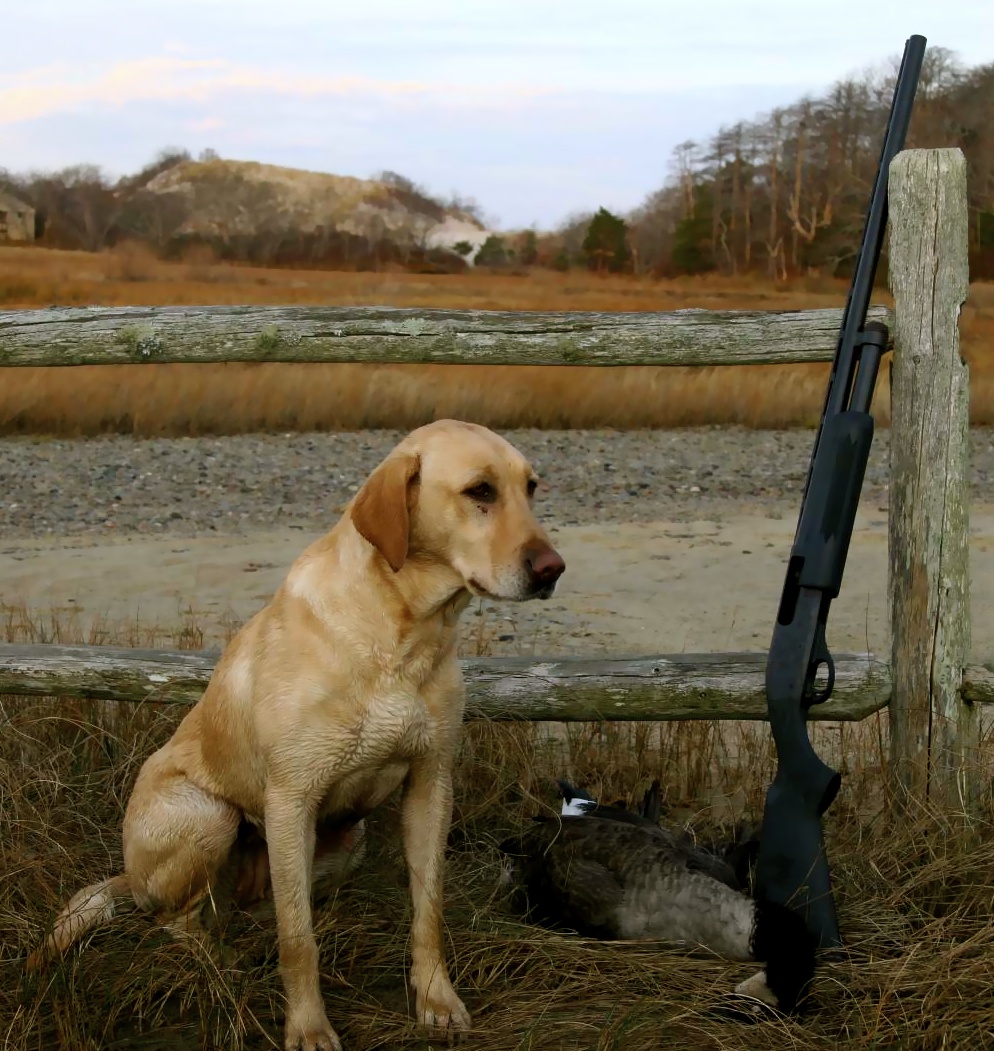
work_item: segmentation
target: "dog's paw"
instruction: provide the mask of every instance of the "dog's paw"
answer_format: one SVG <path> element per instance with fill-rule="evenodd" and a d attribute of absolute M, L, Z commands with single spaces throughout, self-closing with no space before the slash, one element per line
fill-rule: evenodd
<path fill-rule="evenodd" d="M 451 986 L 446 990 L 437 988 L 438 983 L 433 983 L 431 995 L 418 999 L 418 1019 L 421 1026 L 431 1035 L 451 1035 L 469 1030 L 471 1026 L 471 1019 L 468 1011 Z"/>
<path fill-rule="evenodd" d="M 285 1051 L 342 1051 L 342 1045 L 333 1028 L 325 1020 L 324 1024 L 305 1028 L 287 1025 L 285 1036 Z"/>

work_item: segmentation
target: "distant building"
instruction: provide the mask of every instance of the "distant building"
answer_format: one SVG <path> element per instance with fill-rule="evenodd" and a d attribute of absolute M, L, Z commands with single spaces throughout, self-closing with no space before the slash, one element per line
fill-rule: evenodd
<path fill-rule="evenodd" d="M 33 242 L 35 233 L 35 210 L 27 204 L 7 192 L 0 190 L 0 243 L 11 242 Z"/>

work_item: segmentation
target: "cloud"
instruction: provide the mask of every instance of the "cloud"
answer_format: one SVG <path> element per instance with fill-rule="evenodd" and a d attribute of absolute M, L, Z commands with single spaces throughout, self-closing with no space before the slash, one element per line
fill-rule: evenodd
<path fill-rule="evenodd" d="M 192 132 L 198 133 L 218 130 L 225 127 L 225 122 L 219 118 L 215 117 L 207 117 L 187 122 L 186 128 Z"/>
<path fill-rule="evenodd" d="M 96 106 L 120 107 L 147 102 L 182 102 L 207 103 L 224 94 L 262 94 L 303 98 L 374 98 L 402 103 L 424 103 L 451 109 L 514 110 L 540 95 L 554 95 L 550 89 L 514 83 L 495 84 L 435 83 L 412 80 L 394 81 L 362 76 L 303 75 L 216 59 L 191 59 L 165 54 L 121 62 L 104 71 L 54 66 L 36 68 L 14 77 L 0 78 L 0 125 L 19 123 Z"/>

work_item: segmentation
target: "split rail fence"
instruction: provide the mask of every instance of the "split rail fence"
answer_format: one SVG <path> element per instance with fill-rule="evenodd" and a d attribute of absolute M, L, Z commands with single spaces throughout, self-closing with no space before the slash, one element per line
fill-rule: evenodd
<path fill-rule="evenodd" d="M 888 708 L 893 786 L 909 796 L 969 811 L 977 798 L 980 703 L 994 701 L 994 661 L 971 662 L 968 556 L 968 371 L 959 349 L 958 316 L 968 288 L 966 166 L 959 149 L 904 151 L 890 169 L 890 281 L 895 308 L 872 307 L 869 318 L 887 322 L 893 339 L 889 527 L 890 655 L 838 654 L 834 697 L 810 712 L 811 719 L 856 721 Z M 0 366 L 61 366 L 125 363 L 257 361 L 499 364 L 504 365 L 697 365 L 826 362 L 834 356 L 841 311 L 763 312 L 684 310 L 667 313 L 521 313 L 370 308 L 173 307 L 64 309 L 0 312 Z M 469 719 L 576 721 L 616 720 L 765 719 L 765 653 L 714 653 L 693 655 L 473 659 L 465 660 Z M 214 666 L 214 654 L 79 646 L 0 644 L 0 693 L 187 704 L 199 698 Z"/>

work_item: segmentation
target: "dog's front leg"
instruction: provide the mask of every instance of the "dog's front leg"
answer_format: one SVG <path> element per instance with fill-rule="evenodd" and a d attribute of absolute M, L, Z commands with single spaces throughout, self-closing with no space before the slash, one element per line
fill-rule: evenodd
<path fill-rule="evenodd" d="M 279 962 L 287 999 L 285 1046 L 288 1051 L 341 1051 L 341 1044 L 326 1015 L 319 984 L 318 950 L 313 931 L 310 892 L 316 836 L 316 814 L 299 792 L 270 789 L 266 795 L 265 822 L 274 905 L 276 913 L 279 944 Z"/>
<path fill-rule="evenodd" d="M 442 943 L 443 872 L 445 849 L 451 819 L 452 799 L 451 775 L 434 757 L 412 761 L 402 804 L 402 817 L 405 849 L 409 870 L 413 909 L 411 982 L 416 994 L 416 1009 L 419 1022 L 430 1031 L 463 1030 L 470 1027 L 470 1016 L 452 986 L 444 958 Z"/>

